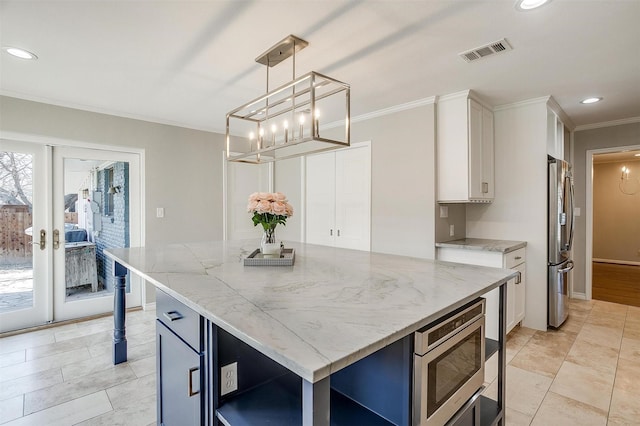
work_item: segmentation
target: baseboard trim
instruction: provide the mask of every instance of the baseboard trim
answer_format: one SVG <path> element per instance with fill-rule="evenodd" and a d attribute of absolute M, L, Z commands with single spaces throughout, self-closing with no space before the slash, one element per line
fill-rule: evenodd
<path fill-rule="evenodd" d="M 640 262 L 631 261 L 623 260 L 605 259 L 597 258 L 593 258 L 592 260 L 593 262 L 602 263 L 616 264 L 625 265 L 636 266 L 640 266 Z"/>
<path fill-rule="evenodd" d="M 156 302 L 151 302 L 153 303 L 148 303 L 144 305 L 143 309 L 145 310 L 143 311 L 155 310 L 156 308 Z"/>
<path fill-rule="evenodd" d="M 571 298 L 574 299 L 584 300 L 588 300 L 586 294 L 587 293 L 576 292 L 572 292 L 571 294 Z"/>

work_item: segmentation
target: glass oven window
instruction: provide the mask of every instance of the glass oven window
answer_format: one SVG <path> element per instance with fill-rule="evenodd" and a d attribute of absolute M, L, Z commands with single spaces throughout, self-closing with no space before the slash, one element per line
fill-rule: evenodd
<path fill-rule="evenodd" d="M 442 405 L 462 386 L 481 368 L 483 354 L 481 353 L 482 343 L 482 328 L 479 328 L 463 340 L 457 343 L 438 357 L 428 364 L 427 405 L 427 416 L 429 417 Z"/>

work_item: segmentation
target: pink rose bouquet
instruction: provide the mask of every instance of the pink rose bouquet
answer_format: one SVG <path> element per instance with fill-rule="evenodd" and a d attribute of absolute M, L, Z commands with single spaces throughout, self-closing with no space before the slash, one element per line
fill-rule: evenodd
<path fill-rule="evenodd" d="M 278 224 L 286 225 L 286 220 L 293 215 L 293 207 L 289 204 L 285 195 L 279 192 L 271 193 L 256 192 L 249 196 L 247 211 L 253 215 L 252 220 L 255 226 L 261 224 L 265 232 L 268 242 L 275 243 L 275 239 L 274 230 Z"/>

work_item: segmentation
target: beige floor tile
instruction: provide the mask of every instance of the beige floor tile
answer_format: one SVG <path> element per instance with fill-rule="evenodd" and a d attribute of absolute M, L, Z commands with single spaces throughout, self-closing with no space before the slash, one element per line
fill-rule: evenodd
<path fill-rule="evenodd" d="M 569 318 L 571 318 L 579 322 L 584 322 L 588 317 L 590 313 L 590 309 L 589 311 L 585 310 L 579 310 L 569 308 Z"/>
<path fill-rule="evenodd" d="M 2 382 L 48 370 L 54 368 L 58 368 L 67 365 L 76 363 L 90 358 L 89 351 L 84 347 L 67 352 L 56 354 L 33 360 L 22 363 L 18 369 L 13 366 L 9 366 L 0 368 L 0 382 Z"/>
<path fill-rule="evenodd" d="M 510 426 L 529 426 L 533 418 L 532 416 L 525 414 L 513 409 L 506 407 L 506 423 Z"/>
<path fill-rule="evenodd" d="M 569 304 L 570 309 L 575 310 L 579 310 L 590 311 L 595 303 L 595 300 L 590 300 L 570 299 Z"/>
<path fill-rule="evenodd" d="M 156 396 L 156 377 L 155 373 L 140 378 L 131 380 L 121 384 L 108 388 L 107 393 L 110 399 L 112 405 L 116 410 L 126 407 L 139 398 L 150 396 Z"/>
<path fill-rule="evenodd" d="M 59 342 L 86 336 L 94 334 L 105 331 L 113 331 L 113 322 L 109 322 L 101 321 L 102 322 L 95 323 L 88 325 L 81 323 L 75 329 L 60 331 L 55 333 L 55 338 L 56 342 Z"/>
<path fill-rule="evenodd" d="M 98 357 L 90 358 L 70 365 L 62 366 L 62 374 L 65 381 L 72 380 L 87 375 L 92 374 L 106 370 L 113 369 L 114 365 L 111 356 L 106 356 L 102 357 Z"/>
<path fill-rule="evenodd" d="M 598 312 L 607 313 L 613 316 L 626 316 L 628 311 L 628 307 L 629 306 L 610 302 L 596 300 L 590 313 Z"/>
<path fill-rule="evenodd" d="M 598 426 L 606 426 L 607 422 L 607 411 L 599 409 L 590 405 L 559 395 L 553 392 L 548 392 L 545 397 L 531 425 L 536 426 L 563 425 Z"/>
<path fill-rule="evenodd" d="M 74 425 L 78 423 L 95 417 L 112 410 L 112 409 L 105 391 L 101 391 L 68 402 L 6 423 L 7 426 L 40 426 L 44 425 L 51 426 L 63 426 Z"/>
<path fill-rule="evenodd" d="M 602 313 L 592 312 L 585 321 L 586 324 L 591 324 L 598 325 L 611 328 L 622 329 L 625 323 L 626 315 L 616 315 L 612 316 L 608 313 Z"/>
<path fill-rule="evenodd" d="M 635 392 L 638 396 L 639 401 L 640 399 L 640 362 L 636 362 L 623 359 L 619 359 L 618 366 L 615 376 L 615 387 L 626 391 Z"/>
<path fill-rule="evenodd" d="M 23 399 L 22 394 L 18 396 L 4 400 L 0 400 L 0 424 L 22 417 L 23 413 Z"/>
<path fill-rule="evenodd" d="M 640 398 L 638 392 L 631 391 L 616 387 L 613 392 L 609 416 L 610 424 L 617 425 L 636 425 L 640 424 Z"/>
<path fill-rule="evenodd" d="M 142 377 L 150 374 L 154 374 L 156 369 L 156 356 L 151 356 L 153 357 L 144 358 L 137 361 L 131 362 L 129 364 L 133 370 L 137 377 Z"/>
<path fill-rule="evenodd" d="M 44 388 L 63 382 L 63 379 L 60 368 L 56 368 L 50 370 L 39 372 L 35 374 L 26 376 L 0 383 L 0 400 L 2 400 L 20 395 L 33 391 Z"/>
<path fill-rule="evenodd" d="M 507 394 L 506 407 L 517 411 L 528 416 L 534 416 L 552 382 L 550 378 L 509 365 L 507 368 L 507 378 L 506 383 Z M 497 381 L 495 381 L 485 390 L 485 395 L 495 399 L 497 392 Z"/>
<path fill-rule="evenodd" d="M 552 346 L 533 344 L 529 343 L 519 351 L 510 363 L 510 365 L 535 373 L 541 374 L 553 380 L 565 359 L 566 353 L 564 349 L 557 349 Z"/>
<path fill-rule="evenodd" d="M 77 425 L 78 426 L 136 426 L 149 424 L 149 422 L 155 425 L 156 413 L 156 400 L 155 395 L 138 398 L 126 407 L 114 410 L 88 420 Z"/>
<path fill-rule="evenodd" d="M 576 318 L 576 314 L 570 313 L 568 319 L 563 324 L 560 329 L 562 331 L 576 333 L 576 334 L 580 331 L 584 324 L 587 316 L 586 314 L 583 318 Z"/>
<path fill-rule="evenodd" d="M 635 340 L 640 341 L 640 328 L 625 326 L 623 335 L 625 339 L 626 338 Z"/>
<path fill-rule="evenodd" d="M 24 414 L 26 415 L 67 402 L 80 397 L 85 396 L 134 379 L 136 376 L 127 364 L 121 364 L 111 369 L 88 375 L 43 389 L 25 394 L 24 402 Z"/>
<path fill-rule="evenodd" d="M 603 411 L 608 411 L 612 393 L 614 380 L 614 374 L 603 374 L 602 371 L 568 362 L 564 362 L 551 386 L 550 391 L 586 404 L 591 405 Z"/>
<path fill-rule="evenodd" d="M 585 324 L 582 329 L 578 334 L 575 341 L 579 341 L 606 346 L 619 350 L 622 338 L 622 330 L 614 329 L 597 325 L 589 324 Z"/>
<path fill-rule="evenodd" d="M 575 342 L 568 354 L 565 360 L 575 364 L 599 370 L 606 374 L 615 374 L 618 361 L 618 351 L 613 348 L 586 342 L 581 340 Z"/>
<path fill-rule="evenodd" d="M 536 330 L 524 327 L 516 327 L 508 334 L 507 339 L 507 348 L 512 349 L 519 349 L 523 347 L 530 339 L 536 332 Z"/>
<path fill-rule="evenodd" d="M 34 332 L 5 337 L 0 338 L 0 353 L 3 354 L 47 344 L 55 342 L 54 336 L 51 332 L 45 333 L 41 331 L 36 331 Z"/>
<path fill-rule="evenodd" d="M 620 358 L 630 361 L 639 362 L 640 364 L 640 340 L 631 339 L 623 337 L 620 352 Z"/>
<path fill-rule="evenodd" d="M 26 358 L 26 350 L 22 349 L 14 352 L 5 353 L 0 355 L 0 368 L 25 362 Z"/>
<path fill-rule="evenodd" d="M 60 342 L 56 342 L 49 344 L 26 349 L 26 360 L 29 361 L 50 356 L 68 352 L 78 349 L 82 349 L 86 347 L 83 341 L 76 339 Z"/>
<path fill-rule="evenodd" d="M 561 330 L 538 331 L 533 335 L 531 339 L 527 344 L 529 345 L 533 344 L 553 348 L 565 354 L 569 351 L 578 334 L 578 333 Z"/>

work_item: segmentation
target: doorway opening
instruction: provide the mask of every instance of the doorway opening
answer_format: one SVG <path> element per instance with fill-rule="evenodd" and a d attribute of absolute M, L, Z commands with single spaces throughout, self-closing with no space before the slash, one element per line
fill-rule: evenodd
<path fill-rule="evenodd" d="M 587 229 L 588 236 L 587 257 L 587 291 L 591 290 L 591 298 L 634 306 L 640 306 L 640 220 L 640 149 L 618 149 L 591 153 L 591 184 L 587 191 L 591 196 L 590 213 L 591 224 Z"/>

